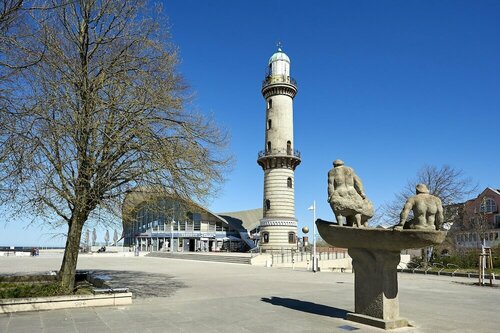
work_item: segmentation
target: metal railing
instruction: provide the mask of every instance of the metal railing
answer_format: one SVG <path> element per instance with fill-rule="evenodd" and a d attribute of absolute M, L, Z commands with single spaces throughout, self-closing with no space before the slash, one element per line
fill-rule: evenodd
<path fill-rule="evenodd" d="M 292 156 L 296 157 L 300 159 L 301 155 L 299 150 L 293 149 L 295 150 L 287 149 L 272 149 L 270 150 L 262 150 L 258 152 L 258 158 L 261 158 L 265 156 L 269 156 L 274 155 L 281 156 L 285 155 L 286 156 Z"/>
<path fill-rule="evenodd" d="M 269 75 L 263 80 L 262 85 L 263 88 L 268 85 L 274 84 L 285 83 L 290 84 L 296 87 L 297 87 L 297 83 L 295 79 L 294 80 L 291 76 L 281 75 Z"/>
<path fill-rule="evenodd" d="M 309 250 L 305 251 L 292 250 L 288 249 L 266 249 L 265 252 L 271 255 L 272 261 L 275 264 L 297 263 L 302 262 L 312 262 L 312 257 L 313 253 Z M 320 261 L 327 260 L 342 259 L 349 258 L 347 251 L 343 250 L 344 251 L 318 251 L 316 255 L 319 262 Z M 252 253 L 252 257 L 260 253 L 265 253 L 261 250 L 255 249 L 248 252 Z"/>

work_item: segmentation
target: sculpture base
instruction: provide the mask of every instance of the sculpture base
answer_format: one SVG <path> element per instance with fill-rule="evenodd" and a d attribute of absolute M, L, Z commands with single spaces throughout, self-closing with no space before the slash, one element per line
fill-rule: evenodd
<path fill-rule="evenodd" d="M 399 328 L 406 327 L 410 326 L 407 320 L 402 318 L 395 320 L 386 320 L 356 313 L 348 313 L 346 319 L 355 322 L 384 329 L 386 330 Z"/>
<path fill-rule="evenodd" d="M 399 306 L 397 272 L 397 266 L 400 261 L 400 251 L 395 251 L 379 250 L 356 248 L 349 248 L 348 252 L 352 259 L 353 268 L 355 273 L 355 314 L 350 315 L 355 321 L 385 329 L 389 329 L 406 326 L 408 321 L 399 317 Z"/>

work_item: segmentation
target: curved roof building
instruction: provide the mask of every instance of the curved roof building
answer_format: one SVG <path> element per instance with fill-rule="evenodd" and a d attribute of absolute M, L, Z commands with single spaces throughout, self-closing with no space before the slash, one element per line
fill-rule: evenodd
<path fill-rule="evenodd" d="M 124 240 L 124 246 L 136 246 L 143 251 L 169 251 L 173 252 L 188 251 L 243 251 L 256 247 L 248 231 L 255 230 L 259 225 L 259 221 L 262 217 L 262 209 L 216 214 L 198 204 L 190 202 L 174 195 L 147 190 L 138 190 L 128 193 L 122 205 Z"/>

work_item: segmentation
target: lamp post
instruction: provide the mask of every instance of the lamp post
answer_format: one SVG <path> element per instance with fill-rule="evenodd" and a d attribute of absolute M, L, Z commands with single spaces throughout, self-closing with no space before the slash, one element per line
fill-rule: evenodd
<path fill-rule="evenodd" d="M 315 272 L 317 271 L 316 249 L 316 227 L 315 223 L 316 217 L 316 212 L 315 199 L 313 202 L 313 205 L 308 208 L 308 210 L 312 210 L 313 212 L 313 258 L 312 271 Z"/>
<path fill-rule="evenodd" d="M 171 232 L 170 239 L 170 253 L 173 253 L 173 224 L 176 222 L 172 219 L 170 226 L 170 234 Z"/>

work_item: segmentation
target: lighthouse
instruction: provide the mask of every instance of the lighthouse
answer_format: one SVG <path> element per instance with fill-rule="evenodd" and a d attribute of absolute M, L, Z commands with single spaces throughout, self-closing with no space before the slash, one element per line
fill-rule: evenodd
<path fill-rule="evenodd" d="M 293 100 L 297 92 L 297 86 L 295 81 L 290 75 L 290 60 L 278 44 L 278 49 L 269 60 L 265 78 L 262 85 L 262 94 L 265 100 L 266 117 L 264 150 L 259 152 L 257 162 L 262 167 L 264 174 L 263 217 L 260 221 L 260 246 L 262 250 L 268 251 L 297 248 L 297 220 L 295 216 L 295 205 L 294 194 L 295 188 L 294 173 L 295 169 L 301 162 L 300 153 L 294 148 L 293 123 Z"/>

